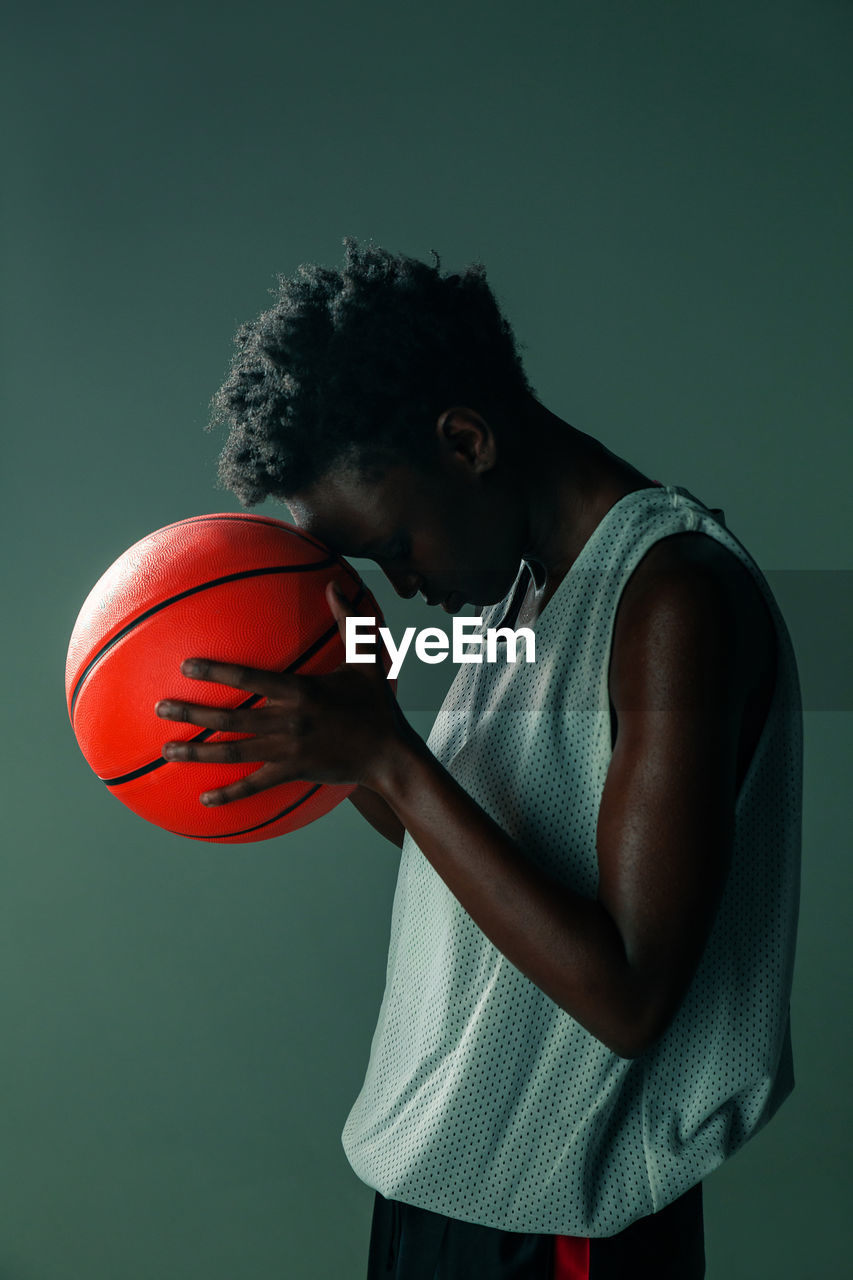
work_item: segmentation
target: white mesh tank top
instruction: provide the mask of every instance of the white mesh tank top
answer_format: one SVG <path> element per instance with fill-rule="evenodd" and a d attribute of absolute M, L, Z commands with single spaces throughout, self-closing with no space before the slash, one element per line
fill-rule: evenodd
<path fill-rule="evenodd" d="M 623 1059 L 607 1048 L 516 969 L 472 921 L 407 833 L 393 906 L 386 983 L 364 1082 L 343 1129 L 343 1148 L 356 1174 L 382 1195 L 469 1222 L 519 1232 L 609 1236 L 669 1203 L 728 1158 L 771 1117 L 794 1086 L 789 1011 L 799 898 L 802 755 L 802 714 L 797 669 L 788 631 L 764 576 L 722 519 L 681 486 L 630 492 L 605 514 L 535 624 L 536 662 L 462 664 L 427 739 L 434 754 L 487 813 L 553 878 L 592 898 L 597 890 L 596 822 L 611 751 L 608 669 L 613 622 L 622 589 L 645 552 L 660 538 L 693 529 L 720 541 L 749 568 L 770 608 L 778 636 L 777 682 L 765 726 L 737 799 L 733 856 L 721 903 L 702 959 L 678 1013 L 662 1037 L 638 1058 Z M 512 593 L 483 614 L 483 628 L 499 624 Z"/>

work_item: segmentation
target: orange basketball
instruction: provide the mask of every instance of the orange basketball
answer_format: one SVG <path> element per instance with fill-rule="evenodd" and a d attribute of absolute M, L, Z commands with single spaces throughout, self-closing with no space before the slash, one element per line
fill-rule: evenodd
<path fill-rule="evenodd" d="M 263 704 L 263 696 L 183 676 L 180 661 L 193 656 L 269 670 L 306 674 L 330 672 L 344 661 L 344 644 L 324 596 L 327 582 L 336 580 L 357 612 L 382 620 L 376 601 L 352 567 L 311 536 L 280 520 L 244 513 L 201 515 L 169 525 L 136 542 L 103 575 L 86 598 L 73 629 L 66 662 L 66 697 L 73 730 L 86 760 L 108 789 L 141 817 L 176 834 L 207 841 L 240 843 L 266 839 L 304 826 L 329 811 L 353 790 L 353 786 L 294 781 L 224 805 L 207 807 L 198 800 L 203 791 L 221 787 L 261 767 L 259 761 L 234 764 L 167 762 L 161 754 L 165 741 L 228 741 L 242 737 L 157 717 L 154 703 L 164 698 L 229 708 Z"/>

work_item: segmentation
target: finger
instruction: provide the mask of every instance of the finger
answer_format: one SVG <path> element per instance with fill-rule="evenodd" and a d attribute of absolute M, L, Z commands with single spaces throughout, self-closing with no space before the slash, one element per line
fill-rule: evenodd
<path fill-rule="evenodd" d="M 348 616 L 354 616 L 356 612 L 347 598 L 340 584 L 333 580 L 326 584 L 325 593 L 326 599 L 332 614 L 338 626 L 341 637 L 345 639 L 345 621 Z"/>
<path fill-rule="evenodd" d="M 341 639 L 346 643 L 346 622 L 349 617 L 367 618 L 371 616 L 363 614 L 348 600 L 339 584 L 334 581 L 327 583 L 325 591 L 327 602 L 337 624 Z M 372 642 L 375 652 L 379 653 L 378 621 L 374 614 L 371 627 L 364 626 L 359 629 L 361 641 L 367 643 Z"/>
<path fill-rule="evenodd" d="M 219 732 L 260 734 L 264 732 L 266 725 L 265 717 L 269 714 L 266 708 L 230 709 L 161 699 L 155 706 L 156 714 L 162 718 L 199 725 Z"/>
<path fill-rule="evenodd" d="M 257 669 L 242 665 L 225 663 L 199 658 L 190 658 L 181 663 L 181 672 L 189 678 L 203 680 L 262 694 L 280 701 L 289 693 L 297 691 L 296 678 L 283 673 Z"/>
<path fill-rule="evenodd" d="M 213 806 L 230 803 L 234 801 L 252 796 L 281 783 L 295 780 L 285 773 L 280 765 L 266 764 L 246 776 L 226 786 L 202 793 L 199 798 L 201 802 L 207 806 Z"/>
<path fill-rule="evenodd" d="M 349 616 L 368 617 L 363 610 L 367 602 L 360 598 L 369 594 L 362 583 L 354 598 L 350 600 L 340 582 L 333 580 L 326 584 L 325 593 L 327 602 L 335 620 L 339 621 Z M 361 607 L 357 607 L 360 603 Z"/>
<path fill-rule="evenodd" d="M 200 743 L 166 742 L 162 749 L 162 755 L 166 760 L 186 762 L 235 764 L 253 761 L 265 761 L 269 754 L 269 742 L 265 744 L 263 739 L 253 737 L 217 743 Z"/>

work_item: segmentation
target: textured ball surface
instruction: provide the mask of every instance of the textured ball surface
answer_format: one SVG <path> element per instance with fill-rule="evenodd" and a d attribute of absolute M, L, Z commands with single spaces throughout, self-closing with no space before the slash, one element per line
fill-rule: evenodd
<path fill-rule="evenodd" d="M 264 704 L 264 697 L 182 675 L 179 663 L 193 656 L 269 670 L 314 674 L 332 671 L 344 661 L 344 644 L 325 598 L 325 584 L 334 579 L 358 613 L 382 619 L 377 603 L 352 567 L 318 541 L 286 522 L 246 513 L 200 515 L 160 528 L 133 545 L 103 574 L 84 602 L 72 632 L 66 663 L 66 697 L 73 730 L 87 762 L 111 792 L 143 818 L 172 832 L 195 839 L 241 843 L 266 839 L 302 827 L 330 810 L 353 790 L 352 786 L 293 781 L 221 806 L 202 806 L 198 796 L 257 770 L 262 763 L 223 764 L 164 761 L 161 752 L 166 741 L 225 742 L 243 737 L 157 717 L 155 702 L 168 699 L 229 708 Z"/>

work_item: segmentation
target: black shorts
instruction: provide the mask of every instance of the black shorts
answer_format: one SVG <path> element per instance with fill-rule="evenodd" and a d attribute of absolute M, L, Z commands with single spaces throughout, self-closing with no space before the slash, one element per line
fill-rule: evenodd
<path fill-rule="evenodd" d="M 510 1232 L 465 1222 L 386 1198 L 376 1192 L 369 1249 L 367 1280 L 703 1280 L 705 1266 L 702 1182 L 656 1213 L 638 1219 L 614 1237 L 589 1238 Z"/>

